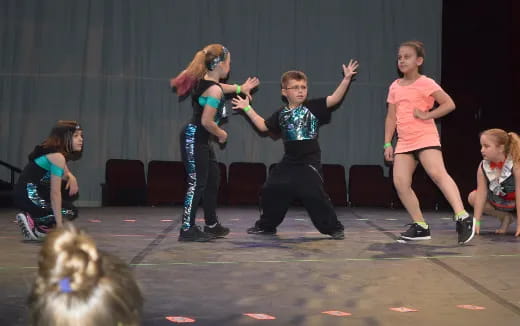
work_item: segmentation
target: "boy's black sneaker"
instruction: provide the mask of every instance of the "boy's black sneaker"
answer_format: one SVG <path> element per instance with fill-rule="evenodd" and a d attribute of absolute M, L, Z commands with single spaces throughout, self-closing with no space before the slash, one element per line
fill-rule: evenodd
<path fill-rule="evenodd" d="M 416 223 L 406 224 L 410 225 L 409 229 L 401 234 L 400 238 L 407 240 L 427 240 L 431 239 L 430 228 L 425 229 L 423 227 Z"/>
<path fill-rule="evenodd" d="M 343 240 L 345 238 L 344 231 L 342 230 L 337 230 L 330 234 L 333 240 Z"/>
<path fill-rule="evenodd" d="M 268 235 L 274 235 L 276 234 L 276 230 L 266 230 L 259 227 L 255 225 L 255 226 L 252 227 L 247 229 L 247 233 L 249 234 Z"/>
<path fill-rule="evenodd" d="M 216 238 L 222 238 L 229 234 L 230 230 L 230 229 L 221 225 L 218 221 L 214 227 L 207 226 L 207 224 L 204 228 L 204 233 L 206 233 L 212 235 Z"/>
<path fill-rule="evenodd" d="M 189 228 L 189 229 L 185 231 L 181 228 L 180 233 L 178 240 L 179 241 L 205 242 L 212 240 L 214 237 L 213 235 L 203 232 L 198 226 L 194 225 Z"/>
<path fill-rule="evenodd" d="M 461 245 L 468 243 L 474 236 L 475 232 L 475 221 L 473 217 L 467 217 L 459 221 L 458 219 L 456 222 L 456 228 L 458 235 L 458 243 Z"/>

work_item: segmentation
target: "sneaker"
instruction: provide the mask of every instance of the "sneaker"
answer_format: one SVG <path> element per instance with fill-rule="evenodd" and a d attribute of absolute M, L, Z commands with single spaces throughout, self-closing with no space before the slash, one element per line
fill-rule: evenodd
<path fill-rule="evenodd" d="M 202 242 L 206 242 L 211 240 L 214 239 L 214 236 L 210 234 L 203 232 L 198 226 L 194 225 L 189 228 L 189 229 L 185 231 L 181 229 L 178 241 L 185 241 Z"/>
<path fill-rule="evenodd" d="M 213 235 L 214 238 L 222 238 L 229 234 L 230 230 L 230 229 L 221 225 L 218 221 L 214 227 L 207 226 L 207 224 L 204 228 L 204 233 L 207 233 Z"/>
<path fill-rule="evenodd" d="M 276 234 L 276 230 L 271 231 L 263 229 L 255 225 L 255 226 L 252 227 L 247 229 L 247 233 L 249 234 L 268 235 L 274 235 Z"/>
<path fill-rule="evenodd" d="M 468 243 L 474 236 L 475 232 L 475 219 L 471 217 L 467 217 L 463 219 L 456 221 L 456 228 L 458 235 L 458 242 L 460 245 Z"/>
<path fill-rule="evenodd" d="M 333 240 L 343 240 L 345 238 L 344 231 L 342 230 L 337 230 L 330 234 Z"/>
<path fill-rule="evenodd" d="M 431 239 L 430 230 L 430 228 L 425 229 L 418 224 L 416 223 L 406 224 L 410 225 L 409 229 L 401 234 L 400 238 L 402 239 L 409 240 L 427 240 Z"/>
<path fill-rule="evenodd" d="M 43 240 L 46 237 L 48 232 L 50 231 L 49 228 L 46 227 L 42 225 L 40 226 L 35 226 L 34 230 L 33 228 L 33 233 L 37 236 L 39 240 Z"/>
<path fill-rule="evenodd" d="M 16 215 L 16 217 L 17 223 L 21 230 L 23 236 L 25 240 L 39 240 L 39 238 L 35 235 L 34 230 L 35 226 L 33 221 L 29 214 L 25 214 L 21 212 Z"/>

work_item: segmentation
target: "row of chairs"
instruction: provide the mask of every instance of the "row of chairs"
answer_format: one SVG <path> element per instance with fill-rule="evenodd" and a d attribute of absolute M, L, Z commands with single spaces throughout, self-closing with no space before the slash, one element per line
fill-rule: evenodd
<path fill-rule="evenodd" d="M 144 164 L 139 160 L 110 159 L 106 163 L 105 182 L 102 186 L 102 197 L 103 205 L 148 205 L 179 204 L 183 203 L 186 187 L 186 176 L 183 163 L 179 161 L 149 161 L 148 166 L 148 172 L 145 176 Z M 402 207 L 390 177 L 384 176 L 383 167 L 376 165 L 352 165 L 349 170 L 348 192 L 347 187 L 344 166 L 337 164 L 323 164 L 324 186 L 331 199 L 332 203 L 337 206 L 361 206 Z M 219 163 L 220 175 L 220 183 L 218 199 L 220 205 L 254 205 L 258 204 L 261 187 L 265 183 L 268 173 L 276 164 L 271 164 L 268 169 L 264 163 L 233 162 L 227 169 L 225 163 Z M 422 169 L 418 168 L 413 181 L 413 186 L 423 208 L 437 209 L 444 204 L 442 195 L 437 188 Z"/>

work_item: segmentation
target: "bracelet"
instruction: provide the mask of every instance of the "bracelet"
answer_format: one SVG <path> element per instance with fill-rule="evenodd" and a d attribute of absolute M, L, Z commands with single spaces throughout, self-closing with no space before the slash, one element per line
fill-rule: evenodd
<path fill-rule="evenodd" d="M 236 85 L 236 92 L 235 90 L 236 94 L 240 94 L 241 92 L 241 86 L 237 84 L 234 84 L 235 87 Z"/>
<path fill-rule="evenodd" d="M 249 105 L 247 106 L 243 109 L 244 114 L 245 113 L 246 113 L 253 108 Z"/>
<path fill-rule="evenodd" d="M 480 220 L 476 221 L 475 220 L 475 224 L 478 226 L 480 226 L 481 222 Z"/>
<path fill-rule="evenodd" d="M 384 144 L 383 148 L 385 149 L 392 146 L 393 145 L 389 142 L 388 142 Z"/>

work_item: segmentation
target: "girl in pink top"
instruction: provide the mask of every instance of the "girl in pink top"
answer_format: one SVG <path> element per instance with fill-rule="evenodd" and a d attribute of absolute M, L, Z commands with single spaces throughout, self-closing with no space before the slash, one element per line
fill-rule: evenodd
<path fill-rule="evenodd" d="M 464 208 L 458 188 L 445 169 L 440 144 L 439 136 L 434 119 L 442 117 L 455 109 L 455 104 L 451 98 L 434 80 L 422 75 L 422 65 L 424 61 L 424 52 L 423 43 L 416 41 L 409 41 L 400 45 L 397 59 L 398 68 L 402 77 L 391 84 L 388 96 L 388 110 L 385 123 L 385 133 L 384 156 L 387 161 L 393 161 L 393 181 L 399 197 L 404 206 L 414 221 L 406 232 L 401 233 L 401 238 L 407 240 L 422 240 L 431 239 L 430 229 L 423 217 L 418 200 L 411 186 L 413 174 L 419 161 L 423 166 L 425 170 L 442 192 L 450 204 L 454 212 L 457 223 L 458 240 L 459 244 L 464 244 L 470 241 L 474 235 L 474 219 L 468 214 Z M 396 128 L 398 137 L 395 152 L 391 144 Z M 434 110 L 430 111 L 436 101 L 440 105 Z"/>

